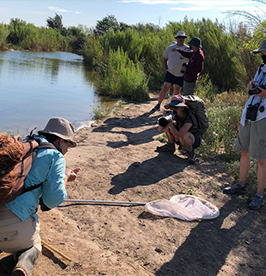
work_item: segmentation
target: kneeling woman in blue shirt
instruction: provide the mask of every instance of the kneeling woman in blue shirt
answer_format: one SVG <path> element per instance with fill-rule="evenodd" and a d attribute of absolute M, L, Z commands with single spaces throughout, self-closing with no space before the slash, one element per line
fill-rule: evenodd
<path fill-rule="evenodd" d="M 67 182 L 75 180 L 80 168 L 73 170 L 66 171 L 66 165 L 64 156 L 67 152 L 69 147 L 75 147 L 74 136 L 74 128 L 65 118 L 51 118 L 47 124 L 44 130 L 38 132 L 40 138 L 42 142 L 51 142 L 55 147 L 55 149 L 49 148 L 42 148 L 38 149 L 31 168 L 24 182 L 25 189 L 43 183 L 42 186 L 31 191 L 23 193 L 10 202 L 0 207 L 0 250 L 9 253 L 16 254 L 17 263 L 12 273 L 13 276 L 17 275 L 30 276 L 34 265 L 41 251 L 40 227 L 36 211 L 40 199 L 46 208 L 51 209 L 61 204 L 65 199 L 67 195 L 66 186 Z"/>

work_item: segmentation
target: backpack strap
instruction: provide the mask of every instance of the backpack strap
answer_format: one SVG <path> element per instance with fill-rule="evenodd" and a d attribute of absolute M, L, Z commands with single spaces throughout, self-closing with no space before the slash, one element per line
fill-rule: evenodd
<path fill-rule="evenodd" d="M 53 149 L 57 150 L 57 149 L 52 143 L 46 142 L 42 142 L 41 139 L 37 138 L 35 138 L 28 136 L 31 139 L 27 142 L 32 142 L 31 137 L 35 141 L 39 143 L 39 145 L 32 153 L 32 164 L 36 156 L 38 148 L 39 149 Z M 42 186 L 43 185 L 43 181 L 42 183 L 26 188 L 24 185 L 23 188 L 21 192 L 21 194 L 31 191 L 32 191 Z M 22 168 L 23 166 L 23 161 L 22 163 Z"/>

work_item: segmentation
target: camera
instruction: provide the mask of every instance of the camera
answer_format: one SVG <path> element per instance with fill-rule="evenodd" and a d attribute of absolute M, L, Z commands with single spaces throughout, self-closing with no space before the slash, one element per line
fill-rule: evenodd
<path fill-rule="evenodd" d="M 248 91 L 249 95 L 256 95 L 262 92 L 258 87 L 260 87 L 264 89 L 265 89 L 265 86 L 263 85 L 255 86 L 257 85 L 253 86 L 251 90 Z"/>
<path fill-rule="evenodd" d="M 167 126 L 170 121 L 171 118 L 172 120 L 172 115 L 171 114 L 160 118 L 159 117 L 158 123 L 160 126 L 165 127 Z"/>
<path fill-rule="evenodd" d="M 258 110 L 260 103 L 257 103 L 254 105 L 249 104 L 248 108 L 247 106 L 246 118 L 247 120 L 254 121 L 256 120 Z"/>
<path fill-rule="evenodd" d="M 167 115 L 163 117 L 159 118 L 158 123 L 160 126 L 165 127 L 167 126 L 171 119 L 174 120 L 175 120 L 176 116 L 177 115 L 173 112 L 167 112 Z"/>
<path fill-rule="evenodd" d="M 187 69 L 188 64 L 187 63 L 183 63 L 182 66 L 182 67 L 186 67 Z M 182 73 L 186 73 L 185 72 L 182 68 L 180 72 Z"/>

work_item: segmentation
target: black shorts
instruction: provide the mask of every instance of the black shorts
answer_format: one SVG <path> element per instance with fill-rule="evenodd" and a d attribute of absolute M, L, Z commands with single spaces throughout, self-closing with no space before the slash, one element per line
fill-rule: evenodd
<path fill-rule="evenodd" d="M 171 83 L 172 84 L 176 84 L 180 86 L 181 87 L 183 87 L 183 76 L 181 77 L 177 77 L 172 74 L 171 73 L 167 71 L 165 77 L 165 82 Z"/>
<path fill-rule="evenodd" d="M 195 141 L 193 145 L 193 149 L 194 149 L 198 148 L 201 144 L 201 137 L 196 134 L 193 134 L 195 138 Z"/>

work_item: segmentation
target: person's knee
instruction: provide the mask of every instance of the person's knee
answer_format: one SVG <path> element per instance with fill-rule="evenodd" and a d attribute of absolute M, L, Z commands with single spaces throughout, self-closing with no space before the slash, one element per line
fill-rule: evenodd
<path fill-rule="evenodd" d="M 168 90 L 172 85 L 172 84 L 168 82 L 164 82 L 163 88 L 164 90 L 167 89 Z"/>
<path fill-rule="evenodd" d="M 241 158 L 243 158 L 247 159 L 248 158 L 249 160 L 250 156 L 248 152 L 241 152 Z"/>
<path fill-rule="evenodd" d="M 265 166 L 266 164 L 266 159 L 257 159 L 258 165 L 261 166 Z"/>
<path fill-rule="evenodd" d="M 181 138 L 179 140 L 180 142 L 186 149 L 191 150 L 195 141 L 195 139 L 193 135 L 192 136 L 187 134 L 185 135 Z"/>

